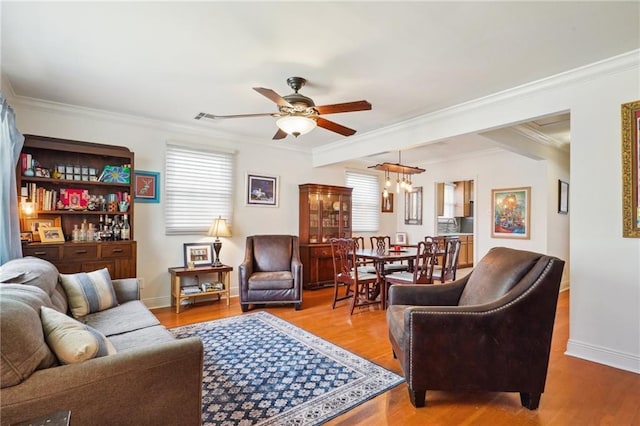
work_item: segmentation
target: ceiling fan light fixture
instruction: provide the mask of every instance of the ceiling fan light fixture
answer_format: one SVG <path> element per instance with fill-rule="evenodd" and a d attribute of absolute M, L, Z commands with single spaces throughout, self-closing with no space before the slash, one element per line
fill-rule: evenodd
<path fill-rule="evenodd" d="M 313 119 L 306 116 L 296 115 L 289 115 L 281 118 L 276 121 L 277 126 L 283 131 L 287 133 L 296 137 L 300 135 L 304 135 L 312 130 L 317 126 L 317 122 Z"/>

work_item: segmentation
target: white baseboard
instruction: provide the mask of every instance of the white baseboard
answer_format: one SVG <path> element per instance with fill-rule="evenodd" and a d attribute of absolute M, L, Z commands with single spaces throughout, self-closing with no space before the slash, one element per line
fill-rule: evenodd
<path fill-rule="evenodd" d="M 602 364 L 634 373 L 640 374 L 640 355 L 611 350 L 608 348 L 588 344 L 570 339 L 567 344 L 567 348 L 565 355 L 571 356 Z"/>

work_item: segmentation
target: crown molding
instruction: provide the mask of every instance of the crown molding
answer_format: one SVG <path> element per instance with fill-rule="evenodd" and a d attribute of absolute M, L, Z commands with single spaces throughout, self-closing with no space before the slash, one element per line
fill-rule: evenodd
<path fill-rule="evenodd" d="M 530 94 L 551 91 L 558 88 L 585 82 L 597 78 L 626 71 L 640 66 L 640 48 L 610 58 L 557 74 L 492 94 L 400 122 L 359 135 L 351 136 L 348 141 L 339 141 L 312 149 L 312 156 L 321 155 L 351 145 L 359 143 L 366 147 L 371 140 L 387 137 L 398 131 L 421 127 L 444 120 L 470 113 L 472 111 L 516 98 L 525 97 Z M 326 162 L 314 162 L 315 166 L 324 165 Z"/>

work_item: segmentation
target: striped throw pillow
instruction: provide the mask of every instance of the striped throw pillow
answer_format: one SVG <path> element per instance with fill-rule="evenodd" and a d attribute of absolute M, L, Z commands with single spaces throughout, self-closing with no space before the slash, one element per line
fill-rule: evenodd
<path fill-rule="evenodd" d="M 60 274 L 60 281 L 67 295 L 72 314 L 76 318 L 80 318 L 88 314 L 108 309 L 118 305 L 114 289 L 107 268 L 88 273 L 66 274 Z"/>
<path fill-rule="evenodd" d="M 94 358 L 115 354 L 116 350 L 108 339 L 101 333 L 97 330 L 53 309 L 42 306 L 40 309 L 40 315 L 46 342 L 54 353 L 60 362 L 64 364 L 70 364 L 82 362 Z"/>

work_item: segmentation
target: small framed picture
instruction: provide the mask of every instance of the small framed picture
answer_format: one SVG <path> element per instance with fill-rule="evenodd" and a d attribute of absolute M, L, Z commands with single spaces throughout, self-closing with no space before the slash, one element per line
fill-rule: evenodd
<path fill-rule="evenodd" d="M 384 213 L 392 213 L 394 209 L 394 194 L 390 192 L 388 192 L 386 198 L 383 193 L 381 200 L 381 212 Z"/>
<path fill-rule="evenodd" d="M 53 227 L 44 226 L 40 226 L 38 230 L 39 235 L 42 243 L 62 243 L 65 241 L 63 232 L 61 227 L 51 226 Z"/>
<path fill-rule="evenodd" d="M 22 218 L 21 232 L 30 232 L 32 235 L 32 241 L 36 242 L 40 241 L 40 235 L 38 231 L 40 227 L 61 227 L 61 216 L 51 216 L 47 218 Z"/>
<path fill-rule="evenodd" d="M 246 204 L 249 205 L 259 206 L 278 207 L 279 189 L 279 180 L 278 176 L 270 176 L 248 173 L 246 181 Z"/>
<path fill-rule="evenodd" d="M 395 244 L 402 245 L 406 245 L 407 243 L 407 233 L 403 232 L 396 232 L 395 237 Z"/>
<path fill-rule="evenodd" d="M 136 202 L 155 203 L 159 203 L 160 199 L 160 173 L 151 171 L 135 170 L 134 175 L 134 199 Z"/>
<path fill-rule="evenodd" d="M 558 182 L 558 214 L 568 214 L 569 208 L 569 183 L 564 181 L 560 180 Z"/>
<path fill-rule="evenodd" d="M 184 266 L 187 267 L 190 265 L 198 266 L 211 265 L 213 262 L 213 243 L 184 243 Z"/>
<path fill-rule="evenodd" d="M 32 239 L 33 235 L 32 232 L 21 232 L 20 234 L 20 238 L 21 242 L 26 243 L 31 243 L 33 238 Z"/>

